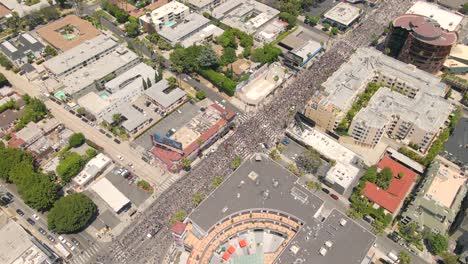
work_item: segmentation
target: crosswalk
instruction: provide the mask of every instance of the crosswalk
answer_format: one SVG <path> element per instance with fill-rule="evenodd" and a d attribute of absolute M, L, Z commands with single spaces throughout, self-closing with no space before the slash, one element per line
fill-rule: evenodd
<path fill-rule="evenodd" d="M 159 186 L 159 193 L 161 193 L 168 189 L 169 187 L 179 179 L 179 176 L 177 175 L 173 175 L 173 176 L 166 180 L 163 184 Z"/>
<path fill-rule="evenodd" d="M 82 253 L 77 251 L 76 253 L 74 252 L 72 259 L 68 262 L 71 264 L 84 264 L 91 263 L 93 258 L 102 248 L 99 244 L 95 243 L 95 244 L 83 251 Z"/>
<path fill-rule="evenodd" d="M 244 113 L 241 114 L 238 114 L 236 117 L 238 125 L 240 125 L 246 122 L 251 117 Z"/>

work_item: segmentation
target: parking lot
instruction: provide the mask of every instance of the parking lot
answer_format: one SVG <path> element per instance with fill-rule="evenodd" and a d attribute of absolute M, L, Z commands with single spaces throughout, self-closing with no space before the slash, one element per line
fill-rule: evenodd
<path fill-rule="evenodd" d="M 108 173 L 105 177 L 121 192 L 135 205 L 138 207 L 148 198 L 152 195 L 136 186 L 138 179 L 133 177 L 129 180 L 125 178 L 119 174 L 115 173 L 115 169 Z"/>
<path fill-rule="evenodd" d="M 183 126 L 188 122 L 195 116 L 196 116 L 200 108 L 198 105 L 188 102 L 183 105 L 176 111 L 166 117 L 134 141 L 135 144 L 140 146 L 147 151 L 151 149 L 152 143 L 150 137 L 151 136 L 156 133 L 164 135 L 171 129 L 177 130 Z"/>
<path fill-rule="evenodd" d="M 450 137 L 448 141 L 446 142 L 443 154 L 446 158 L 453 162 L 457 164 L 468 164 L 468 153 L 467 149 L 468 145 L 468 118 L 463 116 L 459 121 L 453 133 Z"/>

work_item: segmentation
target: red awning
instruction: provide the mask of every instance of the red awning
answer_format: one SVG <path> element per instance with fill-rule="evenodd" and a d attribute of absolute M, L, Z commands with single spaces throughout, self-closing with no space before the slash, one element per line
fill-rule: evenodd
<path fill-rule="evenodd" d="M 240 240 L 239 242 L 239 246 L 242 248 L 246 247 L 247 246 L 247 242 L 244 240 Z"/>

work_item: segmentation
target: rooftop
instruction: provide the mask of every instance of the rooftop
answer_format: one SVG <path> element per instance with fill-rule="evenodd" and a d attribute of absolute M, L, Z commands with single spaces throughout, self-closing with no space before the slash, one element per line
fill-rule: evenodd
<path fill-rule="evenodd" d="M 407 12 L 407 14 L 415 14 L 424 16 L 430 18 L 434 20 L 444 29 L 451 31 L 458 31 L 459 26 L 463 19 L 463 15 L 454 11 L 444 8 L 440 6 L 435 3 L 430 3 L 423 1 L 417 1 Z M 456 0 L 450 0 L 453 2 Z"/>
<path fill-rule="evenodd" d="M 327 135 L 312 128 L 308 128 L 303 131 L 295 131 L 301 140 L 307 145 L 312 147 L 326 157 L 336 161 L 336 165 L 331 168 L 327 173 L 326 180 L 332 183 L 336 183 L 346 189 L 351 185 L 354 180 L 358 175 L 360 170 L 357 164 L 359 164 L 362 160 L 359 156 L 336 141 Z"/>
<path fill-rule="evenodd" d="M 425 193 L 425 198 L 430 199 L 434 201 L 438 204 L 447 208 L 451 208 L 461 188 L 467 183 L 468 177 L 462 173 L 458 167 L 452 165 L 450 166 L 444 163 L 443 163 L 438 166 L 438 169 L 434 168 L 433 175 L 430 175 L 434 178 Z"/>
<path fill-rule="evenodd" d="M 5 4 L 0 3 L 0 18 L 2 18 L 12 13 L 12 11 L 4 5 Z"/>
<path fill-rule="evenodd" d="M 189 7 L 188 7 L 181 3 L 176 1 L 172 1 L 163 5 L 156 9 L 141 16 L 142 17 L 139 18 L 147 23 L 153 22 L 157 29 L 159 24 L 161 24 L 165 22 L 165 21 L 164 17 L 168 16 L 170 14 L 178 14 L 182 13 L 189 12 Z"/>
<path fill-rule="evenodd" d="M 139 56 L 132 51 L 122 46 L 121 46 L 110 53 L 109 53 L 99 58 L 99 60 L 92 62 L 68 75 L 61 78 L 61 82 L 65 87 L 63 90 L 66 94 L 73 95 L 90 85 L 92 85 L 95 81 L 103 78 L 107 75 L 137 60 Z"/>
<path fill-rule="evenodd" d="M 9 58 L 13 61 L 19 59 L 26 57 L 29 52 L 35 53 L 36 52 L 40 52 L 44 49 L 44 45 L 28 33 L 24 33 L 13 39 L 7 40 L 1 43 L 0 50 Z"/>
<path fill-rule="evenodd" d="M 126 89 L 132 86 L 136 85 L 142 87 L 142 79 L 146 80 L 149 78 L 154 81 L 155 74 L 155 70 L 151 67 L 145 63 L 141 62 L 113 79 L 105 83 L 105 89 L 111 93 L 115 93 L 122 89 Z"/>
<path fill-rule="evenodd" d="M 6 264 L 37 264 L 46 263 L 48 257 L 31 241 L 32 237 L 17 223 L 15 221 L 11 220 L 2 212 L 0 212 L 0 237 L 3 239 L 0 239 L 0 262 Z"/>
<path fill-rule="evenodd" d="M 434 95 L 443 96 L 446 85 L 437 77 L 424 71 L 418 69 L 413 65 L 407 64 L 387 56 L 373 48 L 360 48 L 353 54 L 348 62 L 344 64 L 328 78 L 326 82 L 322 84 L 326 91 L 321 95 L 320 104 L 331 107 L 338 112 L 345 113 L 351 108 L 352 104 L 359 94 L 363 92 L 369 82 L 376 76 L 380 74 L 391 77 L 416 89 Z"/>
<path fill-rule="evenodd" d="M 210 37 L 214 39 L 222 34 L 223 34 L 224 30 L 212 24 L 210 24 L 205 27 L 202 27 L 201 30 L 196 33 L 198 34 L 194 34 L 183 39 L 180 44 L 184 47 L 188 47 L 197 44 L 199 44 L 204 41 L 209 37 Z"/>
<path fill-rule="evenodd" d="M 339 23 L 343 25 L 347 26 L 349 25 L 359 17 L 361 13 L 361 9 L 350 4 L 345 2 L 340 2 L 324 14 L 324 17 Z"/>
<path fill-rule="evenodd" d="M 96 157 L 92 158 L 85 166 L 79 174 L 75 177 L 73 179 L 74 182 L 79 185 L 83 185 L 87 184 L 90 180 L 97 176 L 98 173 L 100 172 L 112 162 L 111 159 L 102 153 L 99 153 Z"/>
<path fill-rule="evenodd" d="M 387 190 L 382 189 L 373 183 L 367 181 L 363 191 L 363 195 L 373 202 L 384 208 L 391 213 L 395 213 L 401 205 L 407 194 L 410 190 L 417 175 L 416 173 L 394 160 L 388 156 L 384 156 L 377 166 L 379 169 L 390 168 L 394 177 L 391 181 Z M 401 178 L 398 178 L 399 173 L 403 174 Z"/>
<path fill-rule="evenodd" d="M 120 104 L 110 112 L 107 113 L 103 118 L 106 122 L 111 123 L 113 122 L 113 114 L 120 113 L 126 120 L 121 123 L 121 126 L 129 132 L 133 131 L 137 128 L 141 126 L 149 120 L 149 118 L 138 111 L 133 107 L 129 104 Z"/>
<path fill-rule="evenodd" d="M 394 27 L 401 27 L 411 31 L 411 34 L 420 41 L 427 43 L 431 45 L 444 46 L 452 46 L 457 42 L 458 36 L 456 32 L 444 30 L 433 20 L 424 16 L 415 14 L 404 14 L 394 19 L 393 24 Z"/>
<path fill-rule="evenodd" d="M 115 187 L 108 179 L 104 177 L 95 182 L 91 187 L 115 212 L 118 212 L 124 207 L 130 203 L 130 200 Z"/>
<path fill-rule="evenodd" d="M 80 44 L 62 53 L 57 56 L 52 58 L 44 63 L 44 67 L 56 75 L 60 75 L 85 62 L 108 51 L 117 47 L 118 43 L 108 36 L 102 35 L 97 36 L 97 37 L 87 40 Z"/>
<path fill-rule="evenodd" d="M 375 236 L 358 225 L 341 213 L 335 210 L 330 214 L 325 222 L 320 222 L 316 217 L 325 203 L 302 186 L 296 183 L 297 177 L 262 153 L 264 156 L 260 162 L 255 161 L 255 154 L 249 158 L 233 173 L 188 216 L 190 222 L 194 224 L 197 228 L 207 232 L 218 223 L 222 222 L 230 216 L 240 212 L 247 212 L 254 209 L 268 210 L 289 215 L 303 223 L 296 235 L 292 237 L 292 241 L 274 263 L 294 263 L 300 259 L 305 263 L 320 263 L 324 264 L 347 263 L 360 263 L 375 240 Z M 319 252 L 327 241 L 332 242 L 332 246 L 323 257 Z"/>
<path fill-rule="evenodd" d="M 86 41 L 94 38 L 101 34 L 99 30 L 86 20 L 82 19 L 75 15 L 67 15 L 67 16 L 55 21 L 48 24 L 38 29 L 37 32 L 42 39 L 43 39 L 59 50 L 64 51 L 68 50 L 81 44 Z M 64 31 L 65 27 L 69 27 L 71 26 L 74 30 L 68 34 Z"/>
<path fill-rule="evenodd" d="M 165 108 L 169 107 L 181 99 L 186 95 L 185 91 L 179 88 L 176 88 L 166 93 L 165 90 L 169 89 L 168 83 L 166 79 L 164 79 L 160 81 L 152 85 L 152 86 L 143 92 L 150 98 L 155 101 L 160 105 Z"/>
<path fill-rule="evenodd" d="M 394 116 L 398 116 L 403 120 L 413 123 L 417 127 L 427 131 L 437 132 L 439 128 L 443 125 L 452 111 L 453 107 L 449 102 L 442 97 L 421 92 L 417 94 L 415 98 L 410 98 L 398 92 L 386 87 L 382 87 L 373 95 L 366 107 L 359 111 L 354 118 L 357 122 L 365 122 L 367 126 L 382 128 L 392 120 Z"/>
<path fill-rule="evenodd" d="M 210 20 L 201 15 L 196 13 L 192 13 L 187 16 L 181 21 L 174 26 L 168 27 L 163 28 L 162 30 L 158 32 L 159 35 L 167 40 L 171 43 L 178 43 L 192 36 L 196 32 L 202 31 L 210 22 Z M 209 25 L 213 28 L 217 28 L 222 31 L 219 35 L 224 31 L 213 25 Z"/>
<path fill-rule="evenodd" d="M 38 2 L 32 5 L 27 5 L 25 1 L 9 0 L 1 0 L 1 4 L 5 5 L 6 7 L 14 12 L 18 13 L 19 17 L 22 17 L 35 11 L 37 11 L 43 8 L 51 5 L 48 0 L 40 0 L 35 2 Z"/>
<path fill-rule="evenodd" d="M 262 3 L 252 0 L 229 0 L 214 8 L 211 13 L 213 17 L 219 20 L 226 25 L 236 28 L 249 34 L 252 34 L 262 27 L 268 22 L 275 18 L 279 15 L 280 11 Z"/>
<path fill-rule="evenodd" d="M 15 137 L 21 139 L 26 142 L 32 143 L 33 142 L 28 142 L 31 140 L 42 135 L 44 133 L 43 132 L 36 123 L 32 122 L 29 122 L 26 126 L 19 131 L 15 133 Z"/>
<path fill-rule="evenodd" d="M 211 4 L 212 2 L 213 4 L 214 0 L 188 0 L 188 2 L 190 5 L 199 9 Z"/>
<path fill-rule="evenodd" d="M 168 3 L 169 0 L 157 0 L 150 4 L 144 7 L 144 8 L 132 10 L 130 13 L 130 15 L 136 18 L 138 18 L 145 14 L 145 12 L 150 12 Z M 121 1 L 117 0 L 115 1 L 119 1 L 119 2 Z"/>

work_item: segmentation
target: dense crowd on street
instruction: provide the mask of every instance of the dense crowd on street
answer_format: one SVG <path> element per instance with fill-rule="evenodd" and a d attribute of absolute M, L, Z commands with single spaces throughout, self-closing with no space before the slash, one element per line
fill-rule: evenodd
<path fill-rule="evenodd" d="M 168 225 L 170 217 L 177 211 L 184 210 L 188 213 L 194 208 L 192 201 L 195 193 L 201 193 L 207 195 L 212 191 L 210 187 L 211 183 L 216 176 L 226 177 L 232 172 L 231 161 L 238 155 L 244 158 L 250 154 L 261 150 L 263 143 L 271 146 L 283 136 L 285 127 L 291 122 L 293 112 L 301 110 L 314 93 L 320 91 L 322 83 L 346 61 L 357 48 L 367 46 L 371 43 L 373 35 L 380 35 L 394 17 L 406 11 L 413 1 L 403 0 L 381 1 L 379 6 L 366 15 L 353 29 L 332 41 L 323 55 L 316 60 L 308 70 L 304 70 L 293 76 L 294 80 L 280 91 L 272 101 L 261 109 L 254 115 L 237 127 L 235 133 L 211 155 L 184 177 L 179 180 L 158 198 L 153 205 L 136 217 L 135 223 L 113 241 L 108 250 L 98 257 L 98 261 L 104 263 L 162 263 L 165 255 L 172 242 L 171 236 Z M 145 236 L 157 224 L 165 226 L 155 237 L 149 239 Z"/>

